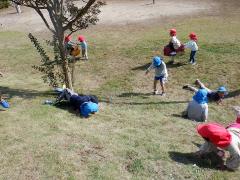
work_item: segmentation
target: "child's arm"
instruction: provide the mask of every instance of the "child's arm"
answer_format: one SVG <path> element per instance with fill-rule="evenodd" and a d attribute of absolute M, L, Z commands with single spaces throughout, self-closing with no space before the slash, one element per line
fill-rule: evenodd
<path fill-rule="evenodd" d="M 163 73 L 165 78 L 168 78 L 168 73 L 166 65 L 163 61 L 162 64 L 163 62 Z"/>
<path fill-rule="evenodd" d="M 190 48 L 190 42 L 188 42 L 184 44 L 185 49 L 186 48 Z"/>
<path fill-rule="evenodd" d="M 152 68 L 154 67 L 152 63 L 148 68 L 145 73 L 146 75 L 152 70 L 150 69 L 154 69 Z"/>

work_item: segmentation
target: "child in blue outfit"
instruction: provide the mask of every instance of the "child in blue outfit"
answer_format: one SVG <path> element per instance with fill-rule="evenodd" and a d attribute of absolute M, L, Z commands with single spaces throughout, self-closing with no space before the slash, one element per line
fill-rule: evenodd
<path fill-rule="evenodd" d="M 80 35 L 78 36 L 78 40 L 80 43 L 81 48 L 82 52 L 82 57 L 86 60 L 88 60 L 88 50 L 87 52 L 88 47 L 85 39 L 84 36 Z"/>
<path fill-rule="evenodd" d="M 70 102 L 70 105 L 75 109 L 73 110 L 78 110 L 81 116 L 86 118 L 93 114 L 99 110 L 98 102 L 98 98 L 96 96 L 90 95 L 79 95 L 71 90 L 66 88 L 66 89 L 63 90 L 56 100 L 56 104 L 62 100 L 63 99 L 64 99 Z"/>
<path fill-rule="evenodd" d="M 148 69 L 146 71 L 146 76 L 152 69 L 156 69 L 155 70 L 154 85 L 153 86 L 154 92 L 153 92 L 155 95 L 158 94 L 157 86 L 157 82 L 160 81 L 160 83 L 162 90 L 162 96 L 166 95 L 165 94 L 165 88 L 164 83 L 166 82 L 168 75 L 168 74 L 167 70 L 166 65 L 163 61 L 161 57 L 157 56 L 153 58 L 152 63 Z"/>
<path fill-rule="evenodd" d="M 189 37 L 190 39 L 191 40 L 184 45 L 186 49 L 187 48 L 191 49 L 190 57 L 189 62 L 190 64 L 195 65 L 196 63 L 195 57 L 196 55 L 197 50 L 198 52 L 197 38 L 196 34 L 192 32 L 193 33 L 190 33 Z"/>

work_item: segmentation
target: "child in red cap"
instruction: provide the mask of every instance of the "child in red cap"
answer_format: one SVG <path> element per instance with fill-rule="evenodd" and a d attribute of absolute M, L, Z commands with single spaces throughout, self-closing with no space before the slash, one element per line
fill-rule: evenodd
<path fill-rule="evenodd" d="M 171 62 L 172 63 L 174 62 L 174 58 L 177 53 L 178 49 L 181 47 L 181 43 L 177 38 L 177 33 L 176 29 L 170 29 L 169 32 L 169 34 L 171 38 L 170 37 L 169 45 L 168 45 L 170 48 L 172 52 L 170 53 L 171 59 L 170 63 Z"/>
<path fill-rule="evenodd" d="M 193 32 L 189 34 L 190 41 L 188 42 L 184 45 L 186 49 L 187 48 L 191 49 L 190 57 L 189 62 L 190 64 L 195 65 L 196 63 L 195 57 L 197 50 L 198 52 L 197 38 L 196 34 Z"/>
<path fill-rule="evenodd" d="M 82 57 L 86 60 L 88 60 L 88 50 L 87 52 L 88 46 L 84 37 L 85 36 L 79 35 L 78 38 L 78 40 L 80 43 L 81 48 L 82 52 Z"/>
<path fill-rule="evenodd" d="M 217 153 L 218 157 L 225 158 L 225 151 L 228 151 L 229 153 L 225 164 L 221 164 L 222 169 L 226 168 L 230 170 L 238 170 L 238 169 L 240 165 L 240 127 L 238 121 L 237 122 L 230 125 L 226 128 L 223 126 L 216 123 L 211 123 L 201 124 L 197 126 L 197 130 L 200 135 L 205 139 L 205 142 L 196 153 L 196 155 L 202 157 L 202 155 L 206 154 L 207 153 L 213 152 Z M 238 115 L 237 118 L 238 120 Z"/>
<path fill-rule="evenodd" d="M 71 35 L 67 35 L 66 37 L 65 35 L 64 41 L 64 45 L 66 52 L 68 55 L 71 54 L 71 53 L 74 49 L 73 45 L 74 47 L 74 42 L 70 41 L 72 40 L 72 36 Z"/>

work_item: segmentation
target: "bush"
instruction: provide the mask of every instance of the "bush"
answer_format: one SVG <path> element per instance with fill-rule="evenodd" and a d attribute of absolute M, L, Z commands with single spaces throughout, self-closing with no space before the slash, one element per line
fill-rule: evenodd
<path fill-rule="evenodd" d="M 0 0 L 0 9 L 7 8 L 8 8 L 9 4 L 9 1 L 7 0 Z"/>

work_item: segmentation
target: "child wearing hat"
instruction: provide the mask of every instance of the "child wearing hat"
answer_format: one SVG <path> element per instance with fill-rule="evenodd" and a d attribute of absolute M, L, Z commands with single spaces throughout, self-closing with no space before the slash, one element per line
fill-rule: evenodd
<path fill-rule="evenodd" d="M 70 40 L 72 40 L 72 36 L 71 35 L 67 35 L 66 37 L 65 35 L 64 41 L 64 45 L 67 55 L 70 55 L 71 53 L 74 49 L 74 47 L 73 47 L 75 43 Z"/>
<path fill-rule="evenodd" d="M 170 37 L 171 37 L 169 42 L 169 46 L 172 52 L 170 53 L 171 57 L 171 63 L 175 62 L 174 61 L 174 58 L 177 53 L 177 51 L 180 47 L 181 46 L 181 42 L 177 39 L 177 33 L 176 29 L 170 29 L 169 32 Z"/>
<path fill-rule="evenodd" d="M 79 35 L 78 38 L 78 40 L 80 43 L 81 48 L 82 52 L 82 57 L 86 60 L 88 60 L 88 46 L 84 37 L 85 36 Z"/>
<path fill-rule="evenodd" d="M 60 93 L 56 100 L 55 104 L 59 103 L 62 99 L 69 101 L 70 105 L 75 109 L 73 110 L 78 110 L 81 116 L 87 118 L 92 114 L 93 114 L 99 111 L 98 99 L 96 96 L 90 95 L 79 95 L 73 91 L 67 88 Z"/>
<path fill-rule="evenodd" d="M 227 93 L 227 89 L 223 86 L 221 86 L 215 91 L 214 91 L 208 88 L 198 79 L 195 82 L 195 83 L 199 88 L 199 89 L 192 86 L 188 84 L 183 86 L 183 89 L 185 89 L 196 92 L 200 89 L 204 89 L 207 90 L 207 96 L 208 100 L 213 101 L 219 103 L 217 104 L 221 103 L 224 97 Z"/>
<path fill-rule="evenodd" d="M 213 123 L 201 124 L 197 126 L 197 130 L 200 135 L 204 138 L 205 142 L 205 143 L 201 145 L 199 151 L 195 152 L 197 156 L 204 157 L 203 155 L 211 152 L 215 152 L 220 158 L 225 159 L 226 157 L 226 159 L 225 163 L 221 164 L 220 165 L 220 166 L 222 170 L 226 169 L 231 170 L 238 170 L 240 165 L 240 124 L 236 122 L 230 125 L 226 128 L 219 124 L 215 123 Z M 225 151 L 228 151 L 228 155 L 227 157 Z M 239 119 L 238 115 L 237 120 Z M 239 110 L 238 113 L 239 115 Z"/>
<path fill-rule="evenodd" d="M 155 69 L 155 71 L 154 83 L 153 87 L 154 91 L 153 94 L 158 94 L 157 86 L 157 82 L 159 81 L 162 89 L 162 96 L 166 95 L 165 94 L 165 87 L 164 85 L 167 80 L 168 76 L 167 68 L 165 63 L 164 63 L 162 58 L 158 56 L 156 56 L 152 59 L 152 63 L 146 71 L 146 75 L 153 69 Z"/>
<path fill-rule="evenodd" d="M 194 65 L 196 64 L 196 60 L 195 59 L 196 53 L 198 50 L 197 39 L 198 41 L 197 36 L 194 32 L 193 32 L 189 34 L 190 41 L 185 44 L 184 47 L 187 48 L 191 49 L 190 57 L 189 62 L 190 64 Z"/>

